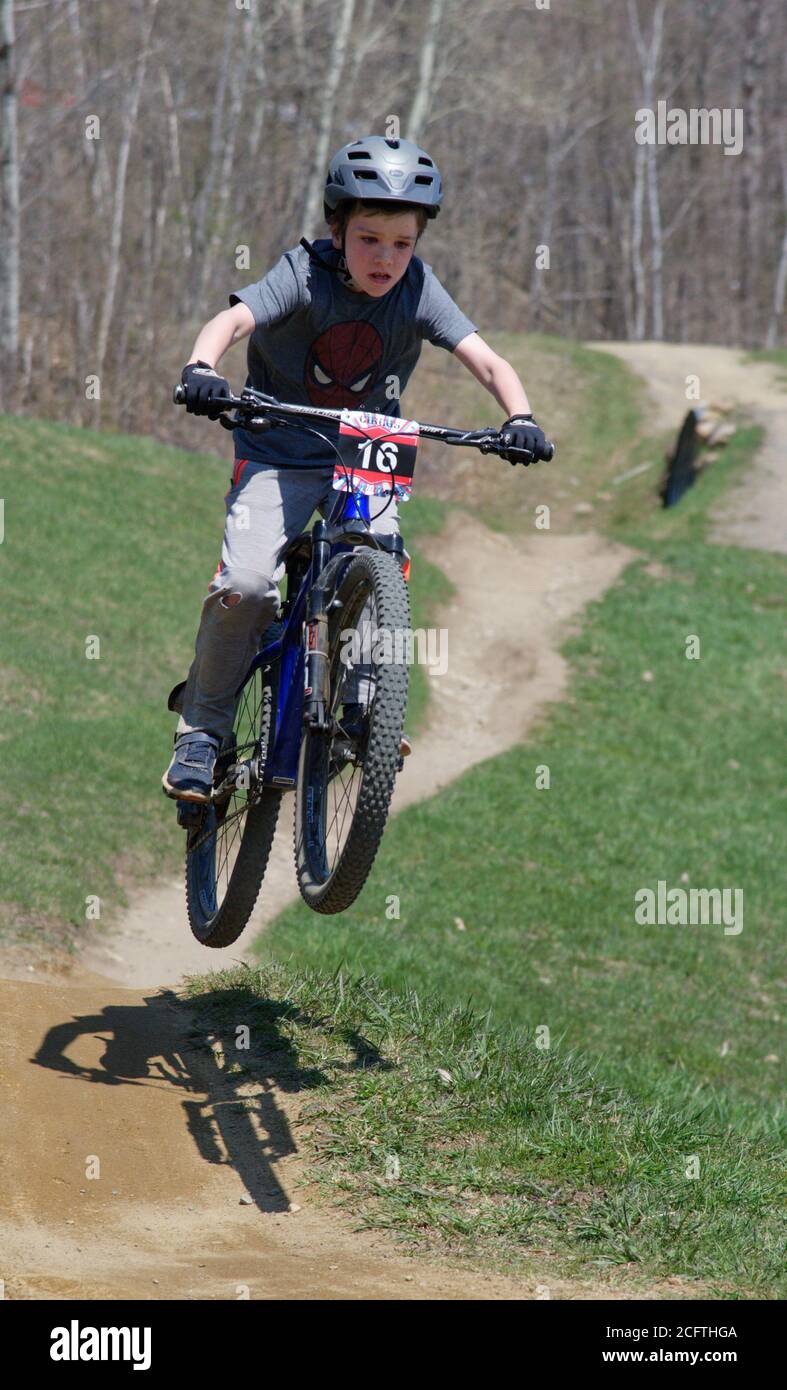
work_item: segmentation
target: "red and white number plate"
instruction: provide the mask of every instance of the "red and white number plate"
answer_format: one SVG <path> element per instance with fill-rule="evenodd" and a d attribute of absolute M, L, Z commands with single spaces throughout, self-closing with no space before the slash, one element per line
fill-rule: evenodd
<path fill-rule="evenodd" d="M 419 439 L 418 422 L 359 411 L 344 409 L 342 415 L 337 443 L 342 461 L 337 459 L 333 479 L 333 488 L 344 491 L 350 490 L 350 474 L 353 489 L 369 496 L 390 495 L 392 477 L 397 501 L 407 501 L 411 494 L 416 456 Z"/>

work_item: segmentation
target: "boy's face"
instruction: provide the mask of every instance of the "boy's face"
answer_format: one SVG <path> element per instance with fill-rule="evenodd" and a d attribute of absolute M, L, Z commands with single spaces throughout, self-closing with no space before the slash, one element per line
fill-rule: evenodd
<path fill-rule="evenodd" d="M 349 271 L 356 288 L 375 298 L 383 297 L 404 275 L 414 252 L 418 231 L 416 214 L 410 211 L 391 215 L 365 212 L 357 209 L 351 216 L 346 231 L 345 252 Z M 341 250 L 341 239 L 335 231 L 332 238 L 334 247 Z"/>

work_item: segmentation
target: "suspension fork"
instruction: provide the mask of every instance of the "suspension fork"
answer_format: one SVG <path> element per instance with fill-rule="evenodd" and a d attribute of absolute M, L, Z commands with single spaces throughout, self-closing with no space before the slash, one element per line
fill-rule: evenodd
<path fill-rule="evenodd" d="M 329 595 L 320 580 L 323 571 L 329 560 L 331 547 L 326 535 L 327 523 L 321 519 L 316 522 L 312 532 L 313 545 L 310 589 L 308 594 L 304 633 L 305 637 L 305 681 L 303 715 L 304 723 L 317 732 L 329 731 L 330 675 L 328 640 L 328 613 L 330 605 Z"/>

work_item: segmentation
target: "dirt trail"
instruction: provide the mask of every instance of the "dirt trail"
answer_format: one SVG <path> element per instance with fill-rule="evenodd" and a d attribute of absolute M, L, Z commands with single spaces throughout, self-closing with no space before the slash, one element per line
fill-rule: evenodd
<path fill-rule="evenodd" d="M 766 431 L 764 444 L 741 477 L 720 502 L 714 514 L 710 540 L 720 543 L 787 553 L 787 393 L 779 379 L 779 368 L 769 363 L 743 362 L 743 351 L 716 346 L 654 343 L 605 342 L 586 345 L 617 355 L 647 382 L 651 393 L 653 424 L 658 428 L 674 426 L 675 435 L 688 409 L 698 402 L 686 400 L 686 377 L 697 375 L 703 405 L 718 402 L 743 407 Z"/>
<path fill-rule="evenodd" d="M 208 952 L 189 936 L 180 877 L 142 892 L 110 938 L 92 941 L 77 964 L 58 977 L 17 951 L 0 953 L 5 1050 L 7 1137 L 13 1159 L 0 1197 L 0 1244 L 7 1297 L 233 1298 L 240 1283 L 256 1298 L 427 1299 L 534 1298 L 537 1280 L 514 1280 L 402 1257 L 388 1238 L 351 1230 L 349 1222 L 319 1206 L 299 1184 L 301 1171 L 294 1125 L 300 1095 L 272 1071 L 251 1108 L 242 1109 L 216 1058 L 190 1046 L 188 1012 L 164 986 L 244 958 L 244 945 Z M 399 778 L 394 811 L 435 792 L 473 764 L 520 741 L 537 712 L 564 690 L 566 669 L 557 649 L 571 619 L 616 579 L 629 553 L 597 536 L 535 532 L 521 542 L 492 534 L 473 517 L 456 512 L 444 532 L 421 548 L 453 580 L 457 594 L 437 620 L 448 632 L 448 672 L 431 678 L 431 720 Z M 295 894 L 291 796 L 282 818 L 263 892 L 245 937 L 248 943 Z M 553 1281 L 547 1263 L 539 1278 L 553 1297 L 608 1297 L 607 1286 Z M 100 1180 L 84 1176 L 89 1154 L 101 1160 Z M 632 1287 L 625 1297 L 647 1296 Z"/>

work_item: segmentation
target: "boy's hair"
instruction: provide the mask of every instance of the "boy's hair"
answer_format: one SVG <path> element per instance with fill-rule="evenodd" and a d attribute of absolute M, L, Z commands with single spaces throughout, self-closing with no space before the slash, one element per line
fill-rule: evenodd
<path fill-rule="evenodd" d="M 394 216 L 403 213 L 412 212 L 416 215 L 417 228 L 416 243 L 423 232 L 429 220 L 424 206 L 402 202 L 353 199 L 342 199 L 326 219 L 330 227 L 340 238 L 344 236 L 351 216 L 358 211 L 376 215 Z"/>

